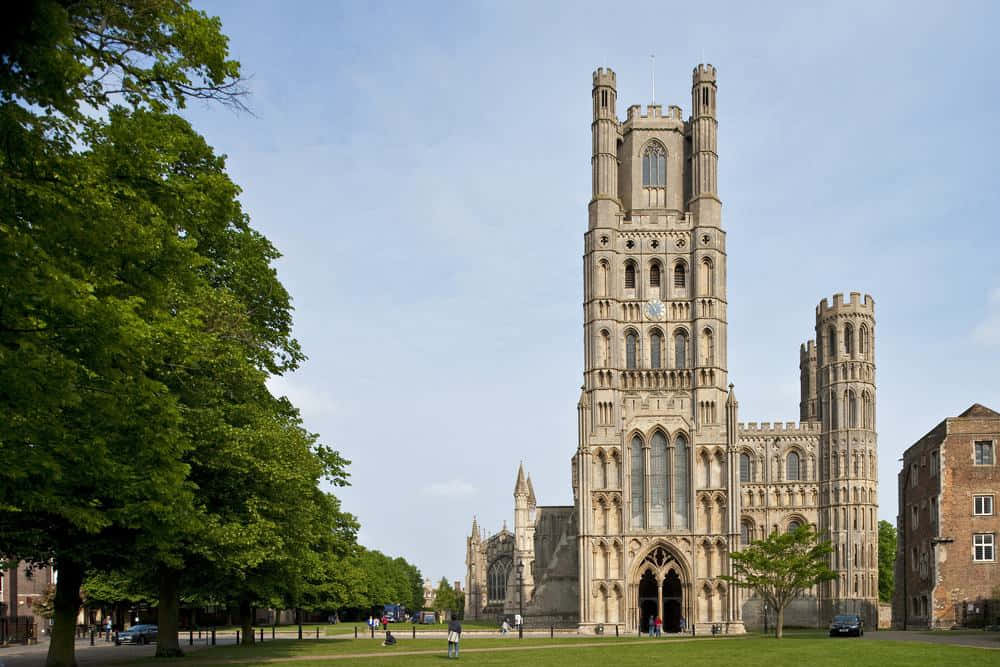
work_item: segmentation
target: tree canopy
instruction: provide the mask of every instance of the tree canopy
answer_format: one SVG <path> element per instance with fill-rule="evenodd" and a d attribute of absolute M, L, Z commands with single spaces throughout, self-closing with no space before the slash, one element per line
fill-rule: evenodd
<path fill-rule="evenodd" d="M 893 596 L 895 583 L 894 578 L 895 574 L 894 570 L 897 546 L 897 530 L 889 521 L 881 520 L 878 523 L 878 586 L 879 600 L 883 602 L 891 602 Z"/>
<path fill-rule="evenodd" d="M 721 577 L 727 581 L 751 589 L 777 612 L 776 637 L 781 638 L 783 630 L 783 612 L 791 601 L 813 586 L 836 577 L 827 565 L 832 549 L 828 542 L 822 541 L 809 525 L 801 525 L 794 530 L 787 532 L 774 531 L 764 539 L 753 542 L 744 549 L 730 554 L 734 574 Z"/>

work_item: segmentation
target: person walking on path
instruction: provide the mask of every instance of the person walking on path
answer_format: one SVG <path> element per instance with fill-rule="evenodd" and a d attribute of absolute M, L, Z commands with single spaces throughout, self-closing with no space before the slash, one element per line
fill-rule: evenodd
<path fill-rule="evenodd" d="M 106 619 L 105 628 L 106 632 L 105 633 L 105 642 L 111 642 L 111 635 L 113 626 L 110 614 Z"/>
<path fill-rule="evenodd" d="M 448 628 L 448 657 L 459 658 L 459 644 L 462 631 L 461 623 L 459 622 L 457 613 L 453 613 Z"/>
<path fill-rule="evenodd" d="M 654 616 L 651 615 L 648 620 L 648 636 L 653 638 L 655 630 L 655 621 Z"/>
<path fill-rule="evenodd" d="M 510 627 L 505 617 L 501 625 L 500 630 L 501 636 L 506 636 L 510 629 Z"/>
<path fill-rule="evenodd" d="M 660 617 L 656 617 L 655 622 L 655 636 L 660 637 L 662 633 L 662 620 Z"/>
<path fill-rule="evenodd" d="M 523 619 L 520 613 L 516 613 L 514 618 L 514 622 L 515 630 L 520 631 L 523 621 Z"/>

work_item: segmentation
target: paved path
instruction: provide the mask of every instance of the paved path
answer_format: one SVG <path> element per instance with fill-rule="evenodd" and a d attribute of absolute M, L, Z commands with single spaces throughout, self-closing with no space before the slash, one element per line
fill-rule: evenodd
<path fill-rule="evenodd" d="M 955 645 L 1000 650 L 1000 633 L 994 632 L 977 632 L 957 631 L 953 632 L 945 630 L 932 632 L 928 631 L 889 631 L 883 630 L 876 632 L 866 632 L 863 638 L 865 640 L 886 640 L 919 642 Z"/>

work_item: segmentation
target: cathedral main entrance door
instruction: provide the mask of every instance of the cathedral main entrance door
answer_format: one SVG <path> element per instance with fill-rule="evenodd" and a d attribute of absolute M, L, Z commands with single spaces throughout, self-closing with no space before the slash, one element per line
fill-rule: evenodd
<path fill-rule="evenodd" d="M 663 605 L 664 609 L 663 624 L 663 628 L 664 632 L 681 632 L 681 623 L 680 625 L 682 602 L 682 592 L 680 579 L 675 571 L 671 570 L 666 576 L 663 583 Z"/>
<path fill-rule="evenodd" d="M 642 577 L 639 584 L 638 598 L 639 614 L 639 628 L 642 633 L 648 633 L 650 620 L 656 618 L 658 611 L 658 588 L 656 579 L 653 573 L 647 570 Z"/>

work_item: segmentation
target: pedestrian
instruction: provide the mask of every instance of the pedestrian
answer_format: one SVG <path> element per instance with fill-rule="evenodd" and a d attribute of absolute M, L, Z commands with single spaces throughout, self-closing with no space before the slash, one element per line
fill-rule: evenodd
<path fill-rule="evenodd" d="M 510 631 L 510 627 L 506 618 L 504 618 L 501 625 L 500 631 L 502 636 L 504 636 Z"/>
<path fill-rule="evenodd" d="M 390 631 L 386 629 L 386 633 L 385 639 L 382 645 L 387 647 L 395 645 L 397 641 Z"/>
<path fill-rule="evenodd" d="M 657 616 L 655 620 L 655 633 L 656 637 L 660 637 L 662 633 L 662 619 Z"/>
<path fill-rule="evenodd" d="M 458 619 L 457 613 L 453 613 L 448 628 L 448 657 L 459 658 L 459 644 L 462 631 L 462 627 Z"/>
<path fill-rule="evenodd" d="M 110 614 L 109 616 L 106 617 L 105 626 L 105 642 L 111 642 L 111 635 L 113 626 Z"/>
<path fill-rule="evenodd" d="M 682 616 L 681 615 L 679 623 L 680 627 L 680 633 L 684 633 L 686 629 L 686 619 Z"/>
<path fill-rule="evenodd" d="M 515 629 L 520 632 L 523 621 L 521 614 L 517 613 L 514 618 Z"/>
<path fill-rule="evenodd" d="M 654 616 L 650 615 L 648 621 L 648 636 L 653 638 L 655 630 L 655 621 Z"/>

